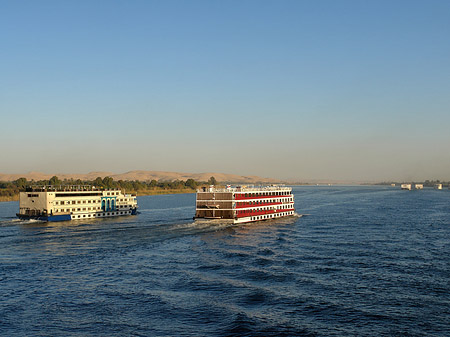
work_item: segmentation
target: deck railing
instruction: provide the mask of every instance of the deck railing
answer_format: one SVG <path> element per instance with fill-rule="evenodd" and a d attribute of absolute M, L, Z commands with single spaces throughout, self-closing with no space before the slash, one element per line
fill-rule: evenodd
<path fill-rule="evenodd" d="M 51 185 L 34 185 L 26 188 L 26 192 L 58 192 L 93 191 L 101 191 L 105 190 L 110 191 L 120 191 L 120 189 L 114 188 L 109 189 L 105 188 L 101 188 L 91 185 L 61 185 L 57 186 Z"/>
<path fill-rule="evenodd" d="M 206 187 L 199 189 L 197 189 L 197 192 L 210 192 L 208 193 L 216 192 L 214 193 L 221 192 L 244 192 L 267 191 L 282 191 L 291 190 L 291 188 L 284 185 L 277 185 L 275 186 L 234 186 L 223 188 L 210 187 Z"/>

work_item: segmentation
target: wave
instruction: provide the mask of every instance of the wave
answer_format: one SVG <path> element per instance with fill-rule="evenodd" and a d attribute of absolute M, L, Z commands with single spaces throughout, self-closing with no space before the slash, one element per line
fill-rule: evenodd
<path fill-rule="evenodd" d="M 44 221 L 33 219 L 23 220 L 15 218 L 7 218 L 4 220 L 0 220 L 0 227 L 6 227 L 13 226 L 30 224 L 39 223 L 43 223 Z"/>

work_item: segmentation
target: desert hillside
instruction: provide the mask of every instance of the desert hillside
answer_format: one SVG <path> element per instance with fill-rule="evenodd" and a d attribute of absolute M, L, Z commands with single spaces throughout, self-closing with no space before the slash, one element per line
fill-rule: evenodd
<path fill-rule="evenodd" d="M 224 183 L 244 183 L 248 184 L 259 183 L 277 183 L 281 181 L 269 178 L 264 178 L 256 176 L 243 176 L 231 174 L 207 172 L 208 173 L 184 173 L 176 172 L 154 171 L 141 171 L 137 170 L 119 174 L 117 174 L 110 172 L 92 172 L 85 174 L 61 174 L 57 173 L 51 174 L 47 174 L 39 172 L 31 172 L 24 174 L 4 174 L 0 173 L 0 181 L 13 181 L 23 177 L 29 180 L 47 180 L 56 175 L 60 179 L 70 179 L 93 180 L 99 177 L 104 178 L 105 176 L 109 176 L 116 180 L 138 180 L 142 181 L 155 180 L 168 181 L 193 179 L 197 181 L 207 181 L 211 176 L 215 177 L 217 181 Z"/>

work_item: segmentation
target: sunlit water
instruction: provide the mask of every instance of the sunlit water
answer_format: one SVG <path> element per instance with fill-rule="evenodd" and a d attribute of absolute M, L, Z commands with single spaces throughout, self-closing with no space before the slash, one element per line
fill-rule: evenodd
<path fill-rule="evenodd" d="M 24 222 L 13 218 L 18 209 L 18 202 L 0 203 L 0 336 L 235 336 L 450 336 L 450 190 L 403 191 L 389 187 L 294 187 L 297 212 L 308 216 L 238 226 L 193 224 L 195 194 L 138 197 L 141 214 L 137 216 L 56 223 Z"/>

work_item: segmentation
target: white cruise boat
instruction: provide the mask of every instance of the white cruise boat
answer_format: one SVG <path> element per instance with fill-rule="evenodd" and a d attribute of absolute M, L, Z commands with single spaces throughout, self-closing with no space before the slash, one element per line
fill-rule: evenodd
<path fill-rule="evenodd" d="M 77 220 L 128 215 L 137 215 L 137 207 L 136 195 L 126 194 L 118 189 L 99 189 L 93 186 L 83 185 L 76 186 L 35 186 L 27 188 L 25 192 L 20 192 L 19 200 L 19 213 L 15 214 L 21 219 L 35 219 L 43 221 L 58 221 Z"/>

